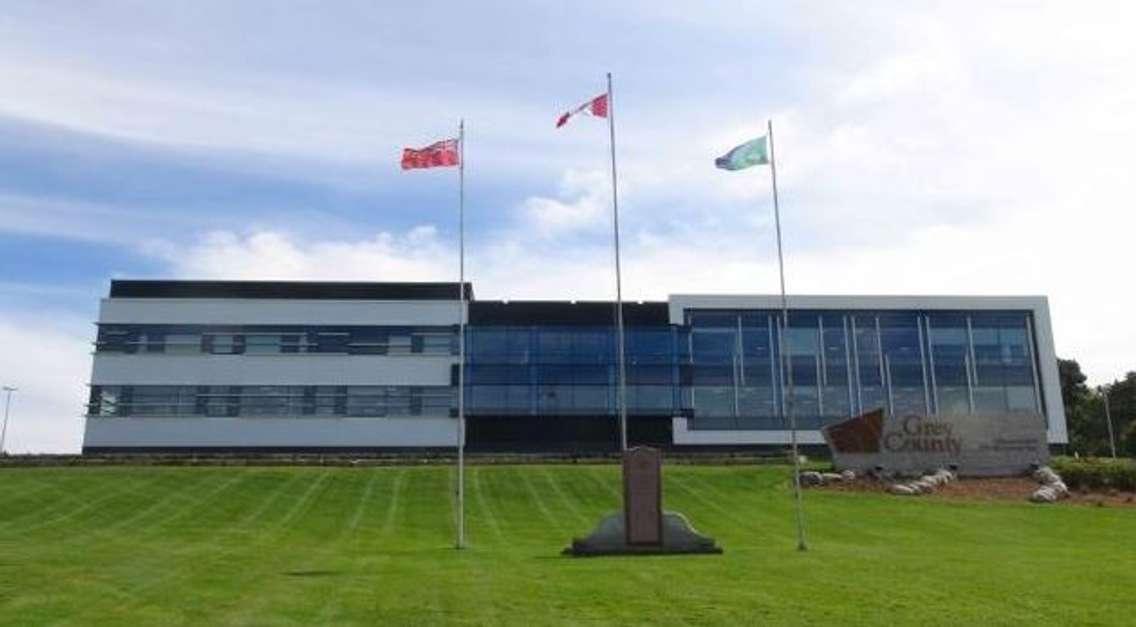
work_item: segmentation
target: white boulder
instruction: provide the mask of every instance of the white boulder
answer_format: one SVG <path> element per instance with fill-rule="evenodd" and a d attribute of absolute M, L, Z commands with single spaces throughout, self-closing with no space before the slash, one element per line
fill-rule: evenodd
<path fill-rule="evenodd" d="M 930 493 L 934 492 L 936 486 L 935 483 L 928 478 L 924 477 L 910 484 L 914 488 L 915 488 L 921 493 Z"/>
<path fill-rule="evenodd" d="M 814 471 L 807 471 L 800 474 L 800 484 L 805 487 L 822 486 L 825 482 L 821 473 Z"/>
<path fill-rule="evenodd" d="M 1042 466 L 1035 471 L 1033 475 L 1034 479 L 1043 485 L 1047 485 L 1061 481 L 1060 476 L 1048 466 Z"/>
<path fill-rule="evenodd" d="M 1033 474 L 1033 478 L 1043 485 L 1030 496 L 1030 501 L 1041 503 L 1050 503 L 1068 497 L 1069 493 L 1068 488 L 1059 475 L 1048 466 L 1044 466 L 1037 469 Z"/>

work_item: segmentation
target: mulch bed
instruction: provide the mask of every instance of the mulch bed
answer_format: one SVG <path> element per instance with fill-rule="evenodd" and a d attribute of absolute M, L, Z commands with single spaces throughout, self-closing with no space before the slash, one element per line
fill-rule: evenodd
<path fill-rule="evenodd" d="M 998 478 L 963 478 L 936 489 L 934 493 L 917 496 L 895 496 L 904 499 L 932 499 L 982 501 L 1009 501 L 1028 502 L 1029 496 L 1040 486 L 1036 481 L 1025 477 L 1000 477 Z M 1093 492 L 1071 489 L 1069 497 L 1058 501 L 1058 504 L 1066 504 L 1092 506 L 1136 507 L 1136 493 L 1112 490 L 1105 492 Z M 846 492 L 886 492 L 887 483 L 868 478 L 860 478 L 850 483 L 834 483 L 812 489 Z"/>

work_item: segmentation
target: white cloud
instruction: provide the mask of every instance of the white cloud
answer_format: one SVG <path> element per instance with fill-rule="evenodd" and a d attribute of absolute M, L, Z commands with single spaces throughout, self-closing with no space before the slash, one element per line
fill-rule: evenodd
<path fill-rule="evenodd" d="M 522 204 L 523 216 L 537 233 L 545 237 L 565 234 L 584 229 L 591 229 L 605 222 L 609 217 L 611 181 L 600 171 L 580 171 L 570 169 L 563 174 L 557 198 L 535 196 L 525 199 Z"/>
<path fill-rule="evenodd" d="M 448 260 L 455 257 L 453 252 L 445 249 L 432 226 L 419 226 L 401 235 L 382 233 L 363 241 L 309 241 L 280 232 L 258 231 L 243 237 L 227 231 L 216 231 L 189 246 L 158 240 L 143 245 L 143 251 L 167 261 L 177 275 L 225 279 L 324 279 L 390 281 L 409 281 L 437 279 L 446 275 Z"/>
<path fill-rule="evenodd" d="M 462 53 L 429 58 L 406 74 L 372 63 L 375 73 L 283 56 L 280 42 L 269 42 L 271 71 L 219 49 L 214 72 L 80 55 L 83 40 L 69 37 L 59 53 L 32 28 L 10 28 L 0 73 L 13 88 L 0 106 L 3 113 L 156 142 L 302 155 L 312 160 L 393 161 L 402 142 L 428 141 L 458 109 L 473 119 L 469 144 L 471 206 L 485 180 L 509 181 L 524 171 L 524 195 L 494 199 L 507 217 L 490 232 L 471 224 L 468 269 L 480 298 L 611 298 L 613 289 L 605 126 L 596 119 L 551 136 L 554 114 L 599 83 L 588 56 L 551 64 L 562 49 L 615 59 L 625 279 L 627 297 L 659 299 L 676 292 L 775 292 L 777 285 L 767 168 L 731 174 L 714 170 L 711 160 L 735 144 L 764 132 L 764 117 L 774 117 L 790 291 L 800 293 L 914 293 L 1045 294 L 1050 296 L 1058 353 L 1079 359 L 1095 383 L 1136 368 L 1136 332 L 1127 322 L 1136 294 L 1126 288 L 1133 217 L 1136 126 L 1136 42 L 1126 31 L 1134 16 L 1129 5 L 936 6 L 900 4 L 813 5 L 799 13 L 774 12 L 757 38 L 750 17 L 731 11 L 621 5 L 637 28 L 625 33 L 627 45 L 646 52 L 587 47 L 571 33 L 575 12 L 524 31 L 524 42 L 462 41 Z M 189 236 L 146 245 L 145 250 L 181 277 L 395 280 L 453 280 L 457 267 L 453 241 L 430 228 L 345 239 L 298 230 L 294 223 L 264 223 L 244 230 Z M 5 220 L 40 235 L 68 230 L 85 208 L 40 207 L 3 196 Z M 486 72 L 420 71 L 424 66 L 461 58 Z M 121 242 L 117 226 L 88 236 Z M 595 22 L 594 38 L 606 39 L 614 24 Z M 327 55 L 347 58 L 333 41 L 322 40 Z M 173 45 L 180 40 L 160 31 L 151 41 Z M 556 35 L 552 55 L 542 48 L 550 32 Z M 340 73 L 324 82 L 318 76 L 331 68 Z M 543 179 L 552 192 L 531 191 Z"/>
<path fill-rule="evenodd" d="M 0 384 L 18 387 L 13 397 L 5 450 L 14 453 L 41 452 L 78 452 L 81 442 L 90 367 L 90 356 L 93 325 L 61 311 L 42 311 L 34 315 L 0 311 L 0 344 L 5 347 L 0 353 Z"/>

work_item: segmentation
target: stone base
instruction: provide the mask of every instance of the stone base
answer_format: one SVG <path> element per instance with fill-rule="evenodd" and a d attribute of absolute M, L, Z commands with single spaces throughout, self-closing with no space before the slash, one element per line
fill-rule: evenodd
<path fill-rule="evenodd" d="M 594 531 L 586 537 L 573 539 L 571 546 L 563 550 L 562 554 L 578 556 L 627 555 L 671 554 L 720 554 L 724 551 L 717 546 L 714 539 L 697 532 L 683 514 L 668 511 L 663 513 L 663 542 L 658 545 L 630 545 L 626 543 L 625 522 L 623 513 L 619 512 L 607 515 L 600 521 Z"/>

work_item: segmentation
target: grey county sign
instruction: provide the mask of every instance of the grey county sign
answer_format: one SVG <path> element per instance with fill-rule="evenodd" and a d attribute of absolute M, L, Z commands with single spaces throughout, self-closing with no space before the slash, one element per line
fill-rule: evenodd
<path fill-rule="evenodd" d="M 1045 420 L 1042 415 L 1034 413 L 923 415 L 887 415 L 880 409 L 823 428 L 822 432 L 838 468 L 862 471 L 880 467 L 888 471 L 916 473 L 941 467 L 953 467 L 963 474 L 976 475 L 1010 475 L 1028 470 L 1032 464 L 1045 464 L 1049 458 Z"/>

